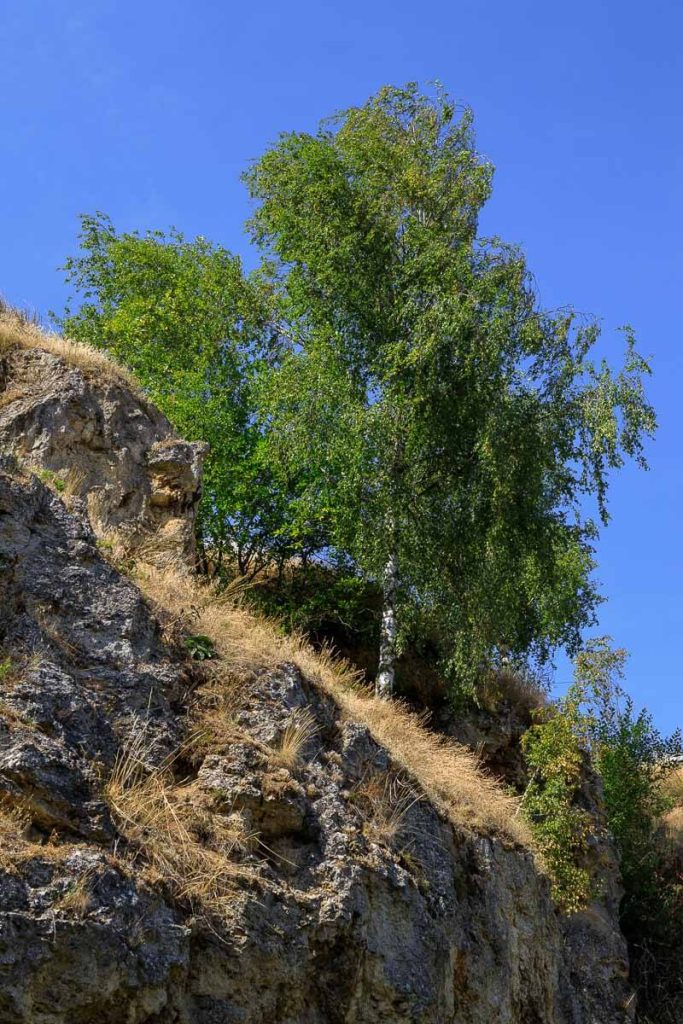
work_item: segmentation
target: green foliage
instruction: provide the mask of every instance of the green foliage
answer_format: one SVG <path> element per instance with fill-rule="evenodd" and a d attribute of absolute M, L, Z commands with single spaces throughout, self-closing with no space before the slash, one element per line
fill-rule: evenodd
<path fill-rule="evenodd" d="M 66 485 L 64 480 L 58 476 L 53 471 L 46 469 L 39 469 L 35 471 L 35 475 L 47 486 L 53 488 L 56 492 L 60 494 L 64 492 Z"/>
<path fill-rule="evenodd" d="M 106 349 L 134 372 L 152 401 L 161 408 L 184 438 L 209 442 L 199 528 L 217 563 L 235 554 L 240 573 L 248 574 L 268 559 L 268 552 L 286 532 L 286 489 L 273 487 L 272 476 L 261 456 L 262 434 L 254 418 L 252 392 L 263 355 L 262 343 L 270 309 L 268 289 L 256 279 L 244 276 L 239 258 L 201 237 L 188 241 L 178 232 L 118 233 L 106 215 L 83 216 L 79 256 L 66 259 L 66 278 L 82 299 L 77 310 L 68 309 L 59 324 L 70 337 Z"/>
<path fill-rule="evenodd" d="M 683 1007 L 683 891 L 677 866 L 672 865 L 662 821 L 670 806 L 664 783 L 679 766 L 683 750 L 680 731 L 663 738 L 645 709 L 636 714 L 632 701 L 617 683 L 623 674 L 624 651 L 611 651 L 605 640 L 593 642 L 577 660 L 577 679 L 591 699 L 587 714 L 587 730 L 596 768 L 602 776 L 607 823 L 618 844 L 624 893 L 621 909 L 621 925 L 629 943 L 633 981 L 638 991 L 641 1019 L 662 1024 L 673 1024 L 681 1019 Z"/>
<path fill-rule="evenodd" d="M 435 636 L 455 689 L 470 693 L 481 671 L 504 652 L 515 660 L 546 660 L 557 646 L 575 652 L 600 600 L 592 574 L 596 525 L 586 513 L 586 496 L 594 496 L 600 518 L 607 521 L 607 477 L 630 456 L 643 465 L 643 443 L 656 424 L 642 386 L 649 369 L 626 330 L 626 360 L 621 371 L 590 359 L 600 329 L 566 311 L 551 313 L 539 308 L 521 251 L 477 233 L 478 214 L 491 192 L 492 168 L 476 151 L 470 111 L 458 112 L 440 88 L 426 96 L 412 85 L 383 89 L 364 104 L 323 123 L 316 134 L 286 133 L 245 175 L 257 206 L 250 228 L 265 257 L 259 272 L 245 276 L 238 257 L 201 237 L 189 241 L 178 232 L 118 233 L 104 214 L 83 217 L 80 253 L 65 262 L 66 275 L 79 300 L 60 321 L 70 336 L 106 349 L 130 367 L 182 435 L 210 443 L 199 528 L 207 550 L 205 569 L 254 577 L 292 562 L 344 560 L 368 586 L 380 589 L 388 563 L 397 566 L 391 600 L 399 610 L 399 654 L 410 639 Z M 335 585 L 322 601 L 338 600 L 338 618 L 349 612 L 345 586 Z M 294 626 L 316 617 L 314 608 L 295 616 L 284 609 Z"/>
<path fill-rule="evenodd" d="M 604 640 L 593 643 L 576 660 L 577 681 L 593 700 L 586 720 L 595 765 L 603 781 L 605 803 L 609 827 L 619 844 L 622 874 L 625 888 L 624 917 L 628 922 L 634 901 L 639 904 L 659 899 L 656 865 L 660 854 L 659 843 L 662 816 L 669 806 L 662 785 L 676 764 L 676 756 L 683 753 L 680 731 L 665 739 L 658 733 L 648 712 L 644 710 L 635 715 L 632 699 L 624 694 L 616 680 L 621 677 L 625 655 L 623 651 L 611 651 Z"/>
<path fill-rule="evenodd" d="M 522 254 L 515 248 L 477 237 L 477 214 L 491 192 L 492 170 L 476 153 L 469 111 L 459 117 L 443 92 L 425 97 L 411 84 L 403 89 L 384 88 L 366 103 L 322 124 L 317 134 L 287 133 L 245 175 L 251 194 L 259 203 L 251 223 L 253 237 L 266 253 L 273 287 L 279 291 L 284 326 L 278 364 L 263 382 L 259 397 L 270 427 L 266 443 L 272 471 L 304 481 L 292 511 L 300 523 L 323 522 L 335 547 L 348 553 L 368 578 L 379 582 L 390 557 L 398 561 L 403 622 L 409 605 L 442 622 L 442 633 L 450 638 L 449 663 L 455 677 L 471 676 L 500 649 L 544 658 L 559 644 L 575 650 L 599 600 L 592 578 L 595 525 L 584 513 L 586 494 L 595 496 L 600 515 L 606 520 L 607 474 L 630 456 L 643 463 L 642 440 L 654 430 L 654 415 L 642 392 L 648 366 L 637 354 L 628 330 L 625 368 L 617 372 L 588 358 L 600 330 L 569 313 L 547 313 L 538 307 Z"/>
<path fill-rule="evenodd" d="M 633 980 L 638 992 L 641 1019 L 655 1024 L 675 1024 L 683 1009 L 683 893 L 678 866 L 672 862 L 663 827 L 662 817 L 670 806 L 663 783 L 678 768 L 683 750 L 680 733 L 662 738 L 647 711 L 635 712 L 633 703 L 621 687 L 626 655 L 623 650 L 613 650 L 603 637 L 588 644 L 575 661 L 575 680 L 564 699 L 542 712 L 540 719 L 522 740 L 532 779 L 522 802 L 550 870 L 555 898 L 564 911 L 578 910 L 591 895 L 590 878 L 584 862 L 588 838 L 595 824 L 579 804 L 580 778 L 589 758 L 602 779 L 606 822 L 617 843 L 624 893 L 621 908 L 621 925 L 629 942 Z"/>
<path fill-rule="evenodd" d="M 199 634 L 190 636 L 185 638 L 184 643 L 193 660 L 201 661 L 214 659 L 216 656 L 215 646 L 213 641 L 209 636 Z"/>
<path fill-rule="evenodd" d="M 244 595 L 250 603 L 268 616 L 276 617 L 287 632 L 306 634 L 316 644 L 328 644 L 346 653 L 364 646 L 375 647 L 377 643 L 379 612 L 381 599 L 377 589 L 370 584 L 348 563 L 327 564 L 316 561 L 310 563 L 295 562 L 283 567 L 280 574 L 273 573 L 266 575 Z"/>
<path fill-rule="evenodd" d="M 523 737 L 522 746 L 531 775 L 531 780 L 523 798 L 523 809 L 530 822 L 551 879 L 553 896 L 558 906 L 566 913 L 575 912 L 585 905 L 591 894 L 590 874 L 581 863 L 586 852 L 591 829 L 591 819 L 587 811 L 577 804 L 586 758 L 581 746 L 581 738 L 584 732 L 580 690 L 573 686 L 566 697 L 555 705 L 540 709 L 536 714 L 536 722 Z"/>

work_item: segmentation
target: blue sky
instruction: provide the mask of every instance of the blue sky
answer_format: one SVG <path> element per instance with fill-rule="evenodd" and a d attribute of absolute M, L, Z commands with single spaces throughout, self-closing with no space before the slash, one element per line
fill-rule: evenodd
<path fill-rule="evenodd" d="M 475 109 L 479 148 L 497 167 L 494 195 L 482 218 L 482 229 L 524 246 L 544 305 L 571 304 L 604 320 L 606 352 L 617 354 L 612 329 L 627 321 L 635 327 L 642 351 L 652 356 L 655 373 L 650 392 L 661 421 L 648 475 L 629 468 L 615 480 L 611 498 L 612 522 L 599 543 L 599 577 L 609 601 L 602 607 L 600 629 L 631 651 L 627 684 L 638 702 L 648 704 L 664 731 L 683 723 L 683 692 L 677 646 L 683 618 L 683 437 L 683 359 L 679 338 L 679 303 L 683 293 L 683 7 L 673 0 L 645 5 L 628 0 L 553 2 L 546 0 L 421 0 L 230 4 L 229 0 L 137 0 L 4 0 L 0 6 L 0 91 L 2 114 L 0 177 L 0 292 L 11 301 L 43 312 L 61 308 L 66 294 L 57 267 L 74 248 L 78 213 L 104 209 L 121 229 L 177 226 L 246 252 L 242 224 L 249 208 L 238 174 L 283 129 L 313 129 L 320 117 L 363 100 L 383 84 L 440 79 L 452 94 Z M 560 661 L 556 679 L 566 680 L 569 666 Z"/>

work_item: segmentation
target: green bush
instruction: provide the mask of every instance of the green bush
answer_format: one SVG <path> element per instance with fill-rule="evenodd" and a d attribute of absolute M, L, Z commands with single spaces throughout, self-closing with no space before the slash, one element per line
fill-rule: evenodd
<path fill-rule="evenodd" d="M 581 693 L 575 685 L 563 700 L 554 705 L 539 709 L 535 714 L 536 722 L 523 737 L 522 746 L 531 776 L 522 804 L 544 858 L 551 880 L 553 896 L 558 906 L 566 913 L 575 912 L 587 903 L 591 893 L 589 872 L 581 864 L 582 855 L 586 852 L 592 819 L 577 803 L 585 758 L 581 746 L 582 724 Z"/>
<path fill-rule="evenodd" d="M 662 818 L 671 805 L 663 783 L 678 767 L 683 748 L 680 732 L 662 738 L 647 711 L 635 712 L 633 703 L 620 686 L 627 653 L 611 649 L 605 637 L 589 643 L 575 661 L 575 680 L 564 699 L 537 713 L 537 720 L 522 741 L 531 779 L 522 803 L 544 855 L 558 906 L 568 913 L 580 909 L 591 896 L 589 873 L 581 863 L 594 822 L 577 802 L 583 766 L 588 757 L 602 779 L 606 822 L 618 847 L 624 894 L 620 910 L 621 925 L 629 944 L 633 984 L 638 992 L 639 1018 L 644 1024 L 678 1024 L 683 1018 L 683 892 L 678 867 L 670 856 Z"/>
<path fill-rule="evenodd" d="M 591 736 L 594 760 L 603 782 L 607 823 L 618 845 L 624 894 L 621 907 L 621 925 L 629 945 L 633 983 L 638 993 L 639 1019 L 650 1024 L 679 1024 L 683 1017 L 683 893 L 677 866 L 672 862 L 662 817 L 673 806 L 665 791 L 665 781 L 678 767 L 678 758 L 683 750 L 679 731 L 667 738 L 661 737 L 647 711 L 635 712 L 633 702 L 609 678 L 611 653 L 604 648 L 586 652 L 584 670 L 597 675 L 597 708 L 591 722 Z"/>

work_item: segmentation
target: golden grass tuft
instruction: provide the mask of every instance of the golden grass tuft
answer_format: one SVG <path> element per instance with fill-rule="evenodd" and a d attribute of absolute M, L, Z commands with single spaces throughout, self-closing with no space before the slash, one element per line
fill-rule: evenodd
<path fill-rule="evenodd" d="M 43 861 L 63 862 L 81 845 L 71 841 L 61 841 L 58 833 L 53 833 L 46 842 L 35 841 L 32 824 L 29 799 L 18 797 L 12 800 L 5 796 L 0 803 L 0 869 L 9 873 L 16 874 L 24 863 L 38 857 Z"/>
<path fill-rule="evenodd" d="M 308 743 L 316 734 L 320 730 L 315 717 L 310 709 L 298 709 L 293 712 L 290 720 L 279 739 L 273 748 L 273 757 L 281 765 L 291 770 L 301 764 L 303 752 Z"/>
<path fill-rule="evenodd" d="M 664 820 L 665 831 L 667 836 L 678 850 L 683 850 L 683 807 L 676 806 L 665 815 Z"/>
<path fill-rule="evenodd" d="M 669 802 L 670 810 L 663 816 L 664 834 L 670 848 L 671 855 L 679 860 L 683 860 L 683 765 L 674 768 L 664 779 L 661 784 L 662 793 Z"/>
<path fill-rule="evenodd" d="M 496 712 L 504 701 L 509 704 L 525 718 L 548 705 L 548 694 L 543 682 L 532 674 L 508 666 L 492 671 L 482 677 L 478 694 L 482 706 L 492 712 Z"/>
<path fill-rule="evenodd" d="M 86 501 L 89 520 L 94 529 L 101 535 L 105 534 L 107 530 L 108 502 L 106 491 L 102 488 L 93 488 L 87 493 Z M 115 538 L 112 535 L 112 543 Z"/>
<path fill-rule="evenodd" d="M 371 840 L 388 847 L 395 846 L 399 839 L 409 839 L 411 832 L 406 820 L 411 808 L 423 798 L 420 792 L 402 775 L 373 772 L 358 783 L 352 792 L 352 798 L 364 821 L 364 832 Z"/>
<path fill-rule="evenodd" d="M 366 724 L 376 741 L 388 750 L 394 762 L 453 824 L 486 834 L 494 834 L 509 842 L 533 849 L 532 833 L 518 812 L 519 800 L 507 793 L 497 781 L 485 772 L 474 753 L 429 729 L 425 719 L 415 714 L 399 701 L 381 701 L 363 687 L 357 671 L 328 652 L 316 652 L 301 638 L 280 635 L 276 625 L 253 615 L 230 593 L 223 593 L 175 568 L 137 565 L 136 580 L 150 602 L 157 607 L 162 620 L 185 624 L 188 631 L 210 635 L 221 658 L 222 669 L 234 677 L 248 678 L 262 670 L 288 662 L 296 663 L 306 677 L 332 697 L 348 717 Z"/>
<path fill-rule="evenodd" d="M 105 788 L 105 794 L 117 825 L 130 844 L 134 861 L 143 860 L 146 878 L 163 880 L 176 899 L 189 903 L 194 912 L 201 911 L 217 917 L 224 916 L 234 903 L 238 880 L 251 874 L 232 859 L 236 853 L 247 849 L 250 840 L 239 815 L 224 816 L 203 811 L 190 787 L 175 783 L 170 762 L 150 768 L 147 763 L 150 745 L 142 724 L 130 742 L 121 752 Z"/>
<path fill-rule="evenodd" d="M 235 676 L 220 662 L 211 661 L 202 665 L 200 670 L 203 676 L 202 685 L 195 691 L 193 701 L 189 710 L 189 734 L 183 747 L 183 756 L 191 763 L 197 762 L 209 753 L 216 753 L 224 750 L 244 732 L 237 725 L 235 717 L 241 702 L 241 681 Z"/>
<path fill-rule="evenodd" d="M 0 395 L 0 409 L 8 406 L 26 396 L 26 389 L 23 387 L 12 385 L 4 390 Z"/>
<path fill-rule="evenodd" d="M 92 867 L 84 871 L 54 903 L 54 909 L 79 919 L 85 919 L 91 906 L 92 898 L 92 885 L 96 872 Z"/>
<path fill-rule="evenodd" d="M 86 475 L 84 471 L 77 466 L 73 466 L 60 475 L 63 483 L 62 496 L 67 499 L 80 496 L 84 492 L 86 481 Z"/>
<path fill-rule="evenodd" d="M 20 809 L 11 807 L 4 803 L 0 803 L 0 869 L 11 873 L 15 871 L 17 861 L 26 851 L 28 844 L 24 838 L 24 834 L 30 822 L 28 816 Z"/>
<path fill-rule="evenodd" d="M 34 318 L 8 305 L 0 299 L 0 356 L 7 354 L 16 349 L 33 349 L 45 351 L 61 359 L 70 365 L 79 369 L 88 377 L 94 376 L 101 380 L 121 384 L 137 392 L 140 390 L 131 373 L 104 352 L 86 344 L 74 341 L 43 329 Z"/>

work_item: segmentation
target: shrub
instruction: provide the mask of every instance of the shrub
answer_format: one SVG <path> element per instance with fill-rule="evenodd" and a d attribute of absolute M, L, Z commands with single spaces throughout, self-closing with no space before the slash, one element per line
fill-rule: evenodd
<path fill-rule="evenodd" d="M 594 761 L 603 781 L 607 823 L 618 844 L 624 893 L 621 908 L 621 925 L 629 944 L 633 982 L 638 992 L 641 1021 L 659 1024 L 677 1024 L 683 1017 L 683 887 L 667 840 L 664 817 L 672 805 L 666 781 L 675 776 L 682 748 L 680 731 L 667 738 L 658 732 L 649 713 L 643 710 L 636 714 L 632 700 L 625 695 L 615 680 L 623 674 L 624 652 L 611 652 L 603 640 L 585 651 L 578 665 L 579 676 L 592 691 L 596 705 L 589 722 Z"/>
<path fill-rule="evenodd" d="M 554 706 L 538 709 L 535 713 L 536 722 L 522 738 L 522 747 L 532 776 L 521 803 L 544 858 L 551 881 L 554 900 L 563 911 L 570 913 L 580 909 L 590 898 L 590 876 L 580 862 L 587 848 L 591 822 L 590 815 L 575 802 L 580 789 L 584 759 L 580 739 L 582 732 L 581 693 L 577 686 L 571 688 L 566 697 Z"/>
<path fill-rule="evenodd" d="M 676 776 L 683 747 L 679 731 L 663 738 L 645 709 L 636 714 L 633 703 L 620 686 L 627 652 L 611 649 L 605 637 L 589 643 L 575 662 L 575 680 L 564 699 L 537 713 L 537 721 L 522 740 L 532 777 L 522 803 L 536 838 L 544 854 L 558 904 L 565 912 L 579 909 L 590 896 L 589 875 L 580 863 L 590 835 L 591 818 L 576 804 L 583 764 L 588 756 L 602 778 L 606 821 L 618 847 L 624 894 L 620 911 L 622 928 L 629 944 L 633 982 L 638 994 L 641 1022 L 649 1024 L 677 1024 L 683 1017 L 683 891 L 679 869 L 668 840 L 663 817 L 673 804 L 667 781 Z"/>

